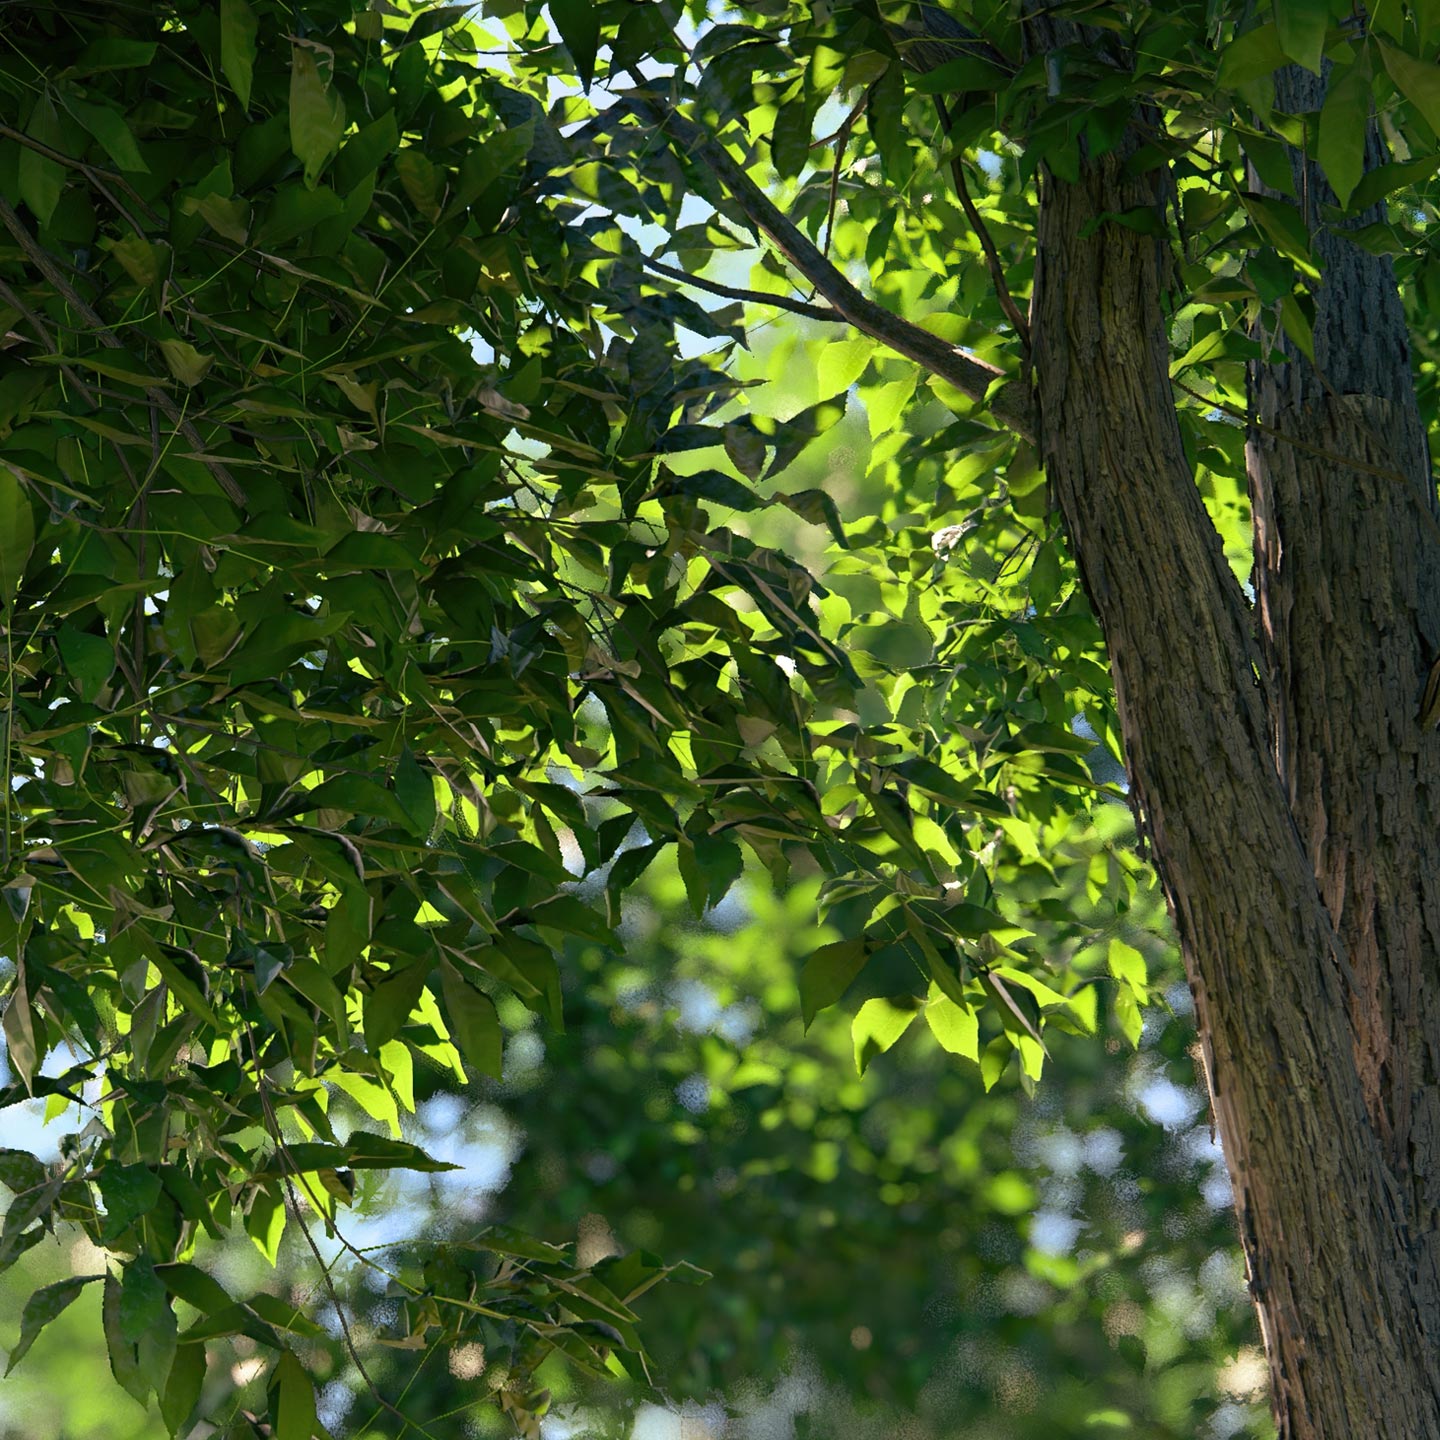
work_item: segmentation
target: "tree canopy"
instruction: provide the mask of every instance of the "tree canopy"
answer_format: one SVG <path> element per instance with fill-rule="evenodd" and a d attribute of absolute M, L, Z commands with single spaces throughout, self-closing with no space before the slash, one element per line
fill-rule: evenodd
<path fill-rule="evenodd" d="M 1318 157 L 1351 240 L 1399 260 L 1427 420 L 1435 409 L 1431 182 L 1440 117 L 1435 5 L 1377 6 L 1368 29 L 1323 3 L 1059 6 L 1116 43 L 1044 43 L 1008 4 L 488 2 L 480 7 L 280 0 L 9 5 L 0 70 L 0 601 L 4 606 L 6 736 L 0 926 L 9 1079 L 0 1106 L 33 1096 L 86 1117 L 54 1164 L 5 1150 L 2 1266 L 71 1222 L 112 1258 L 35 1294 L 10 1363 L 90 1284 L 99 1286 L 114 1377 L 189 1434 L 213 1341 L 243 1335 L 271 1354 L 269 1424 L 285 1440 L 316 1430 L 314 1385 L 292 1348 L 316 1323 L 270 1293 L 230 1294 L 201 1263 L 204 1246 L 240 1227 L 273 1258 L 287 1225 L 332 1238 L 367 1171 L 446 1169 L 401 1131 L 435 1075 L 497 1079 L 524 1007 L 558 1034 L 635 945 L 626 902 L 668 874 L 694 918 L 712 916 L 746 874 L 815 906 L 767 984 L 790 985 L 805 1022 L 842 1005 L 860 1072 L 914 1030 L 992 1089 L 1010 1071 L 1033 1090 L 1057 1036 L 1141 1035 L 1142 1012 L 1176 976 L 1169 934 L 1125 806 L 1116 700 L 1102 642 L 1037 461 L 1027 304 L 1037 262 L 1035 188 L 1123 145 L 1137 107 L 1161 115 L 1160 140 L 1125 155 L 1132 173 L 1165 175 L 1168 203 L 1103 216 L 1168 255 L 1172 370 L 1183 442 L 1236 577 L 1249 573 L 1245 362 L 1285 351 L 1314 358 L 1318 256 L 1294 209 L 1288 143 Z M 407 1342 L 506 1350 L 499 1405 L 532 1434 L 544 1403 L 529 1377 L 556 1350 L 595 1374 L 651 1379 L 633 1302 L 653 1285 L 699 1277 L 640 1246 L 591 1261 L 550 1241 L 537 1214 L 428 1249 L 395 1278 Z M 1322 105 L 1279 105 L 1273 75 L 1289 63 L 1329 74 Z M 1372 105 L 1395 159 L 1365 168 Z"/>

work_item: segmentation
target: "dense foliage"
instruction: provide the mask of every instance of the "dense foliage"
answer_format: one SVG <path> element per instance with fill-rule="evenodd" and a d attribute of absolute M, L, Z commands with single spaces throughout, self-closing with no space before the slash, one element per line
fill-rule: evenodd
<path fill-rule="evenodd" d="M 57 1164 L 6 1150 L 2 1265 L 72 1221 L 112 1258 L 32 1299 L 10 1364 L 87 1285 L 98 1285 L 114 1375 L 183 1435 L 200 1400 L 207 1342 L 240 1334 L 274 1352 L 269 1421 L 284 1440 L 315 1428 L 313 1383 L 290 1348 L 315 1322 L 272 1294 L 231 1295 L 194 1257 L 236 1225 L 273 1257 L 289 1224 L 332 1232 L 363 1171 L 444 1168 L 400 1132 L 426 1070 L 495 1077 L 520 1004 L 561 1030 L 585 954 L 621 964 L 628 897 L 663 856 L 695 917 L 712 914 L 746 872 L 817 894 L 819 931 L 797 977 L 804 1021 L 843 999 L 861 1071 L 917 1021 L 992 1088 L 1010 1068 L 1033 1087 L 1056 1031 L 1138 1034 L 1164 943 L 1143 859 L 1116 823 L 1118 725 L 1099 635 L 1051 515 L 1025 399 L 1035 177 L 1121 143 L 1136 104 L 1164 107 L 1167 144 L 1131 158 L 1173 176 L 1172 211 L 1110 217 L 1175 248 L 1174 372 L 1202 488 L 1243 572 L 1243 360 L 1284 343 L 1309 354 L 1311 257 L 1278 141 L 1308 134 L 1364 244 L 1399 253 L 1417 307 L 1436 285 L 1426 231 L 1440 72 L 1425 59 L 1434 7 L 1380 7 L 1370 34 L 1324 4 L 1076 6 L 1116 44 L 1031 53 L 1012 5 L 704 5 L 494 1 L 482 7 L 233 0 L 7 6 L 0 109 L 0 571 L 7 717 L 0 953 L 6 961 L 7 1105 L 30 1095 L 86 1115 Z M 482 1345 L 506 1358 L 498 1402 L 526 1429 L 545 1403 L 527 1379 L 555 1349 L 598 1374 L 648 1375 L 632 1300 L 676 1271 L 639 1246 L 592 1262 L 522 1231 L 494 1227 L 411 1253 L 397 1276 L 407 1345 Z M 861 405 L 869 428 L 868 479 L 806 472 L 806 450 Z M 1275 112 L 1272 71 L 1334 66 L 1318 116 Z M 804 369 L 775 402 L 741 352 L 780 313 L 779 358 Z M 1364 118 L 1374 100 L 1398 159 L 1362 178 Z M 857 322 L 802 352 L 796 321 Z M 795 300 L 789 260 L 828 301 Z"/>

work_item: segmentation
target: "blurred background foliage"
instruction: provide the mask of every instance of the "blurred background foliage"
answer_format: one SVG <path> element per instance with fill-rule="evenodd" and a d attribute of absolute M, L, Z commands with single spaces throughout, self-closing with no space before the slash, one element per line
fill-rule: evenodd
<path fill-rule="evenodd" d="M 1208 1129 L 1183 984 L 1148 1014 L 1138 1053 L 1113 1032 L 1104 1044 L 1057 1037 L 1051 1080 L 1028 1099 L 1013 1073 L 986 1097 L 979 1078 L 918 1030 L 858 1078 L 844 1019 L 826 1013 L 803 1035 L 794 983 L 795 963 L 816 942 L 813 888 L 750 884 L 699 924 L 685 913 L 679 876 L 658 877 L 627 908 L 627 964 L 579 944 L 567 958 L 567 1031 L 557 1035 L 516 1005 L 502 1081 L 457 1095 L 440 1074 L 417 1074 L 417 1109 L 406 1134 L 462 1172 L 364 1184 L 343 1233 L 384 1266 L 410 1236 L 464 1233 L 497 1218 L 578 1243 L 580 1260 L 638 1248 L 692 1261 L 716 1277 L 701 1287 L 663 1286 L 639 1304 L 654 1371 L 669 1407 L 612 1382 L 582 1382 L 558 1357 L 541 1371 L 554 1397 L 545 1436 L 855 1436 L 964 1437 L 1270 1435 L 1263 1377 L 1219 1152 Z M 106 1440 L 163 1435 L 163 1426 L 109 1383 L 96 1303 L 71 1308 L 0 1390 L 0 1433 L 13 1440 Z M 475 1398 L 487 1375 L 478 1346 L 412 1351 L 371 1347 L 369 1372 L 422 1435 L 508 1434 L 509 1420 Z M 322 1416 L 336 1435 L 398 1435 L 399 1423 L 376 1410 L 333 1336 L 306 1342 L 307 1364 L 321 1381 Z M 234 1288 L 268 1283 L 304 1305 L 324 1304 L 312 1257 L 293 1237 L 282 1246 L 277 1276 L 245 1241 L 203 1259 Z M 254 1402 L 263 1367 L 243 1340 L 216 1350 L 208 1384 L 223 1409 Z M 25 1289 L 85 1265 L 88 1242 L 65 1234 L 36 1250 L 5 1283 L 12 1316 Z M 396 1332 L 397 1298 L 341 1260 L 363 1341 Z"/>

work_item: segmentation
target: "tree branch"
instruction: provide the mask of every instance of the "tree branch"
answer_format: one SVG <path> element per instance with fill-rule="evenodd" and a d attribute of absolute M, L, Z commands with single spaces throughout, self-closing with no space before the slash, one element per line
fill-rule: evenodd
<path fill-rule="evenodd" d="M 1028 354 L 1031 348 L 1028 324 L 1010 292 L 999 255 L 992 237 L 969 192 L 960 155 L 954 152 L 950 159 L 950 168 L 958 199 L 982 247 L 1001 309 L 1010 321 Z M 946 136 L 950 135 L 952 128 L 952 116 L 942 96 L 936 96 L 936 104 Z"/>
<path fill-rule="evenodd" d="M 0 282 L 0 299 L 14 308 L 28 323 L 37 336 L 42 347 L 49 356 L 63 359 L 58 345 L 40 316 L 26 305 L 25 301 L 4 282 Z M 62 363 L 60 368 L 92 410 L 99 408 L 95 394 L 72 368 Z"/>
<path fill-rule="evenodd" d="M 1027 439 L 1036 438 L 1036 411 L 1027 386 L 1006 383 L 992 396 L 992 387 L 1009 379 L 1002 370 L 962 352 L 930 332 L 902 318 L 860 293 L 768 198 L 721 143 L 675 111 L 637 74 L 637 100 L 676 143 L 711 167 L 755 229 L 767 235 L 786 258 L 832 305 L 839 317 L 908 358 L 986 408 L 998 423 Z"/>
<path fill-rule="evenodd" d="M 666 276 L 723 298 L 770 306 L 806 317 L 823 321 L 844 323 L 845 317 L 836 310 L 783 296 L 729 286 L 688 272 L 649 257 L 641 257 L 644 266 Z"/>

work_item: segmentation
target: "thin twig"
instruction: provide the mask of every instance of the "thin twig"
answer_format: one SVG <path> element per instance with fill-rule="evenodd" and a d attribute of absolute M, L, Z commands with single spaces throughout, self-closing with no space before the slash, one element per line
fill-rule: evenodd
<path fill-rule="evenodd" d="M 774 307 L 809 318 L 830 322 L 845 323 L 845 317 L 836 310 L 787 297 L 730 286 L 698 276 L 649 257 L 643 257 L 642 263 L 647 268 L 720 297 Z"/>
<path fill-rule="evenodd" d="M 62 355 L 56 341 L 38 314 L 29 308 L 21 297 L 4 282 L 0 280 L 0 298 L 19 312 L 35 332 L 46 353 L 57 358 Z M 59 367 L 92 410 L 98 408 L 97 398 L 86 382 L 69 366 L 62 363 Z"/>
<path fill-rule="evenodd" d="M 834 165 L 831 174 L 825 231 L 825 242 L 821 252 L 828 258 L 833 237 L 835 216 L 838 205 L 838 195 L 840 172 L 853 127 L 870 95 L 868 87 L 862 94 L 860 99 L 848 114 L 834 137 L 837 145 Z"/>
<path fill-rule="evenodd" d="M 75 309 L 91 328 L 97 340 L 106 348 L 124 350 L 123 344 L 98 314 L 70 283 L 57 263 L 36 241 L 8 201 L 0 196 L 0 218 L 30 260 L 61 297 Z M 228 497 L 243 510 L 247 504 L 245 494 L 222 460 L 205 453 L 207 447 L 198 431 L 164 391 L 155 386 L 146 386 L 146 394 L 190 443 L 198 460 L 209 468 Z"/>
<path fill-rule="evenodd" d="M 969 192 L 960 155 L 954 152 L 950 158 L 950 169 L 959 202 L 981 245 L 1002 311 L 1010 321 L 1028 355 L 1031 348 L 1029 327 L 1009 289 L 1000 257 L 991 235 Z M 950 136 L 952 129 L 951 115 L 943 96 L 936 95 L 936 103 L 946 137 Z"/>

